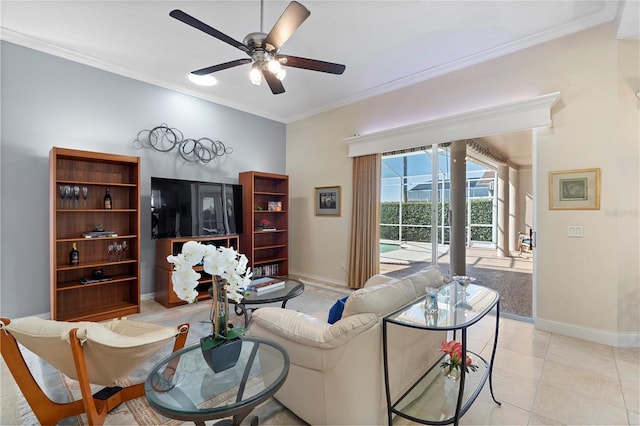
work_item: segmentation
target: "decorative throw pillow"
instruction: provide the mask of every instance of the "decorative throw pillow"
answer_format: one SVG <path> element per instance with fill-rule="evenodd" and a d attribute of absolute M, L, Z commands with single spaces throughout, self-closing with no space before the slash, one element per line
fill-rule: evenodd
<path fill-rule="evenodd" d="M 328 323 L 333 324 L 341 319 L 343 312 L 346 300 L 348 299 L 348 296 L 344 297 L 344 298 L 337 300 L 335 304 L 329 309 Z"/>

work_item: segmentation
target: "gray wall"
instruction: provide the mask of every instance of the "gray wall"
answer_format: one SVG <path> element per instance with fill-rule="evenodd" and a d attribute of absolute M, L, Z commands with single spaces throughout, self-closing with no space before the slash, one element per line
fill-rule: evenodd
<path fill-rule="evenodd" d="M 153 292 L 154 242 L 150 237 L 150 203 L 150 176 L 237 183 L 239 172 L 249 170 L 285 173 L 285 125 L 223 106 L 8 43 L 1 43 L 0 237 L 0 315 L 13 318 L 50 312 L 49 246 L 48 155 L 52 146 L 137 156 L 141 157 L 142 228 L 141 249 L 141 293 L 146 294 Z M 164 122 L 182 131 L 185 137 L 219 139 L 234 150 L 232 154 L 206 165 L 188 164 L 174 152 L 162 153 L 135 147 L 133 142 L 140 130 L 152 128 Z"/>

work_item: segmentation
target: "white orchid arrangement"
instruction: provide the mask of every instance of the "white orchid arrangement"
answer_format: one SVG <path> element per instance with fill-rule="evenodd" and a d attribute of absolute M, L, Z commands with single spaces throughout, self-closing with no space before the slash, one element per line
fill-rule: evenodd
<path fill-rule="evenodd" d="M 202 263 L 204 271 L 213 276 L 217 276 L 226 281 L 226 292 L 228 298 L 238 302 L 242 299 L 241 288 L 245 288 L 250 284 L 252 273 L 248 269 L 248 260 L 244 254 L 240 254 L 231 247 L 217 247 L 193 241 L 188 241 L 183 245 L 181 253 L 175 256 L 171 255 L 167 257 L 167 261 L 175 266 L 172 275 L 173 290 L 180 299 L 189 303 L 196 302 L 199 293 L 195 289 L 201 276 L 193 267 Z"/>

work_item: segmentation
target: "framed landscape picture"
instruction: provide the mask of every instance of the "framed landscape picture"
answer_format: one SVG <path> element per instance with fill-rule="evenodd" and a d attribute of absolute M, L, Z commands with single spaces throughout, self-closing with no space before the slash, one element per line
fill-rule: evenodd
<path fill-rule="evenodd" d="M 331 187 L 315 187 L 315 216 L 340 216 L 341 200 L 340 186 L 335 186 Z"/>
<path fill-rule="evenodd" d="M 549 209 L 554 210 L 596 210 L 600 209 L 600 168 L 588 169 L 561 171 L 549 173 Z"/>

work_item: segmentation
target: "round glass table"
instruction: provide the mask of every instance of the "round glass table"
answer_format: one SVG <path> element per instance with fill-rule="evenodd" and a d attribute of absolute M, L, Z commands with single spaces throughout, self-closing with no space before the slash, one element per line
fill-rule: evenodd
<path fill-rule="evenodd" d="M 241 338 L 242 346 L 238 360 L 233 367 L 217 373 L 212 370 L 204 359 L 199 343 L 188 347 L 169 355 L 154 367 L 145 382 L 146 397 L 151 407 L 161 414 L 172 419 L 191 421 L 198 425 L 204 426 L 206 420 L 221 419 L 227 417 L 233 418 L 219 421 L 215 425 L 239 425 L 246 416 L 259 404 L 271 397 L 283 384 L 287 376 L 289 368 L 289 358 L 284 348 L 278 344 L 264 339 L 246 336 Z M 257 426 L 259 420 L 255 416 L 250 423 Z"/>
<path fill-rule="evenodd" d="M 235 313 L 238 315 L 244 315 L 245 321 L 245 327 L 247 327 L 249 320 L 249 312 L 258 308 L 247 308 L 247 305 L 253 305 L 277 302 L 281 302 L 281 307 L 285 309 L 287 301 L 304 293 L 304 285 L 301 281 L 287 277 L 273 276 L 267 277 L 284 281 L 284 287 L 263 293 L 259 293 L 254 291 L 247 291 L 240 302 L 235 302 L 229 299 L 229 303 L 235 304 Z"/>

